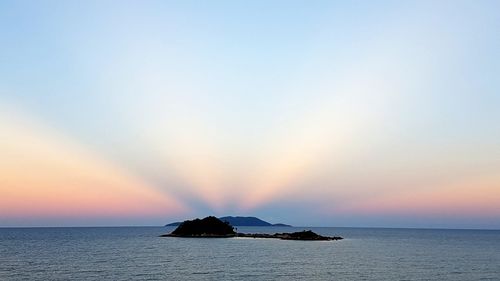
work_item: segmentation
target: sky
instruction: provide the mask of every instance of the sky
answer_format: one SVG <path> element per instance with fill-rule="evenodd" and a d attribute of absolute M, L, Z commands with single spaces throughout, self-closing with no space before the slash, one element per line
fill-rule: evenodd
<path fill-rule="evenodd" d="M 500 228 L 500 12 L 499 1 L 142 1 L 0 1 L 0 226 L 74 226 L 161 225 L 173 221 L 209 215 L 253 215 L 269 221 L 304 226 L 430 227 L 441 228 Z"/>

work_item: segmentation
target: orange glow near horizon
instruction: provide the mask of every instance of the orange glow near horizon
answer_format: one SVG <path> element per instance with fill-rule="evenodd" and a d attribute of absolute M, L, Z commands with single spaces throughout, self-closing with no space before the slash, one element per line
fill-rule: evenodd
<path fill-rule="evenodd" d="M 186 210 L 182 204 L 160 191 L 152 187 L 140 179 L 131 175 L 109 162 L 102 159 L 49 128 L 44 127 L 31 120 L 16 115 L 0 115 L 0 130 L 2 134 L 0 141 L 0 195 L 0 217 L 8 217 L 37 216 L 42 217 L 75 216 L 147 216 L 162 214 L 168 215 L 177 214 Z"/>
<path fill-rule="evenodd" d="M 500 175 L 492 175 L 479 178 L 474 178 L 457 182 L 442 183 L 438 185 L 425 186 L 417 188 L 394 191 L 388 194 L 383 194 L 364 199 L 356 200 L 340 206 L 329 211 L 332 212 L 339 212 L 347 214 L 361 214 L 384 215 L 390 214 L 399 215 L 424 215 L 437 216 L 441 215 L 494 216 L 500 215 L 500 179 Z"/>
<path fill-rule="evenodd" d="M 42 125 L 30 118 L 4 110 L 0 118 L 0 130 L 2 134 L 0 141 L 0 191 L 2 195 L 0 207 L 0 217 L 100 217 L 175 216 L 188 213 L 188 208 L 183 202 L 152 186 L 142 179 L 87 150 L 55 130 Z M 305 137 L 277 150 L 263 170 L 258 173 L 252 172 L 255 189 L 245 188 L 238 190 L 241 194 L 237 200 L 239 211 L 250 212 L 260 206 L 278 201 L 282 198 L 294 200 L 297 196 L 330 197 L 344 202 L 331 209 L 323 205 L 318 207 L 328 209 L 326 213 L 363 214 L 377 214 L 436 215 L 451 214 L 500 215 L 500 179 L 499 175 L 474 176 L 475 172 L 453 181 L 446 178 L 423 185 L 419 183 L 400 189 L 395 188 L 397 181 L 387 182 L 387 187 L 370 187 L 370 178 L 381 173 L 374 170 L 357 183 L 358 189 L 332 189 L 325 193 L 315 193 L 314 189 L 301 191 L 290 189 L 290 185 L 306 180 L 324 159 L 320 158 L 327 145 L 320 145 Z M 223 181 L 222 168 L 210 165 L 213 148 L 206 145 L 197 147 L 189 156 L 178 154 L 177 171 L 186 182 L 191 174 L 192 194 L 201 198 L 215 210 L 226 204 L 228 199 L 224 197 L 225 188 L 219 184 Z M 338 151 L 349 155 L 348 146 L 338 146 Z M 317 137 L 319 133 L 310 130 L 308 135 Z M 198 158 L 204 150 L 207 157 Z M 179 146 L 191 143 L 179 141 Z M 366 193 L 370 188 L 378 190 Z M 348 143 L 347 139 L 338 145 Z M 293 150 L 300 146 L 303 150 Z"/>

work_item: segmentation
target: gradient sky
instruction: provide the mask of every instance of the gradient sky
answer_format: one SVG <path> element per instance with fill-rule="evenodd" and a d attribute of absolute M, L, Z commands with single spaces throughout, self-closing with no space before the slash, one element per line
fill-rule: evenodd
<path fill-rule="evenodd" d="M 65 1 L 0 1 L 0 226 L 135 225 L 159 225 L 175 220 L 207 215 L 255 215 L 267 220 L 297 225 L 346 226 L 500 228 L 500 1 Z"/>

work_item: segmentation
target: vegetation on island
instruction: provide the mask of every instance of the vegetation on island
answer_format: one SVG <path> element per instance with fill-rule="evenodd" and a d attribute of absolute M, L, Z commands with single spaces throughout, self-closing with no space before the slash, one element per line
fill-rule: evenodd
<path fill-rule="evenodd" d="M 234 237 L 236 234 L 233 227 L 228 223 L 224 222 L 213 216 L 210 216 L 203 219 L 187 220 L 183 222 L 171 233 L 163 236 L 193 237 Z"/>

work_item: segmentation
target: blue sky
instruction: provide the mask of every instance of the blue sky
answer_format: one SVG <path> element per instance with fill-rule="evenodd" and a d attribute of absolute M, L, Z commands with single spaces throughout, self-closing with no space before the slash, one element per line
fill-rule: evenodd
<path fill-rule="evenodd" d="M 0 119 L 6 141 L 0 144 L 0 150 L 14 158 L 1 159 L 0 178 L 5 183 L 0 191 L 6 201 L 0 219 L 2 225 L 67 224 L 67 220 L 82 224 L 160 224 L 165 220 L 209 214 L 247 214 L 297 224 L 334 225 L 478 227 L 498 228 L 500 189 L 500 79 L 500 9 L 498 1 L 61 1 L 1 1 L 0 6 L 0 109 L 4 109 Z M 151 197 L 137 198 L 139 216 L 121 209 L 108 210 L 103 202 L 65 197 L 65 182 L 60 173 L 82 176 L 98 190 L 109 189 L 111 179 L 87 172 L 105 164 L 135 191 L 150 190 L 162 194 L 170 207 L 142 210 L 139 206 L 150 206 Z M 37 207 L 24 212 L 14 209 L 30 194 Z M 46 178 L 33 176 L 38 165 L 54 167 Z M 74 216 L 60 217 L 38 194 L 45 194 L 59 212 L 67 211 Z M 87 213 L 93 205 L 110 212 L 104 216 Z M 138 195 L 127 190 L 116 206 Z M 62 165 L 70 158 L 80 165 L 76 169 Z M 25 177 L 41 184 L 28 187 Z M 89 192 L 82 183 L 75 192 Z M 299 207 L 302 215 L 289 215 Z M 70 209 L 73 202 L 82 209 Z"/>

